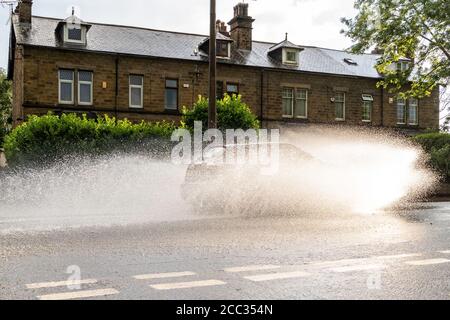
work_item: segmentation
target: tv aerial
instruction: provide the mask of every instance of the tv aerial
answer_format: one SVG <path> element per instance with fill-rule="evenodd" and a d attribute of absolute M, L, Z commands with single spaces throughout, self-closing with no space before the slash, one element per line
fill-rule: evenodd
<path fill-rule="evenodd" d="M 13 14 L 14 9 L 14 5 L 18 3 L 20 1 L 18 0 L 0 0 L 0 4 L 3 8 L 7 6 L 8 6 L 10 10 L 10 14 L 8 19 L 6 23 L 7 26 L 10 23 L 12 14 Z"/>

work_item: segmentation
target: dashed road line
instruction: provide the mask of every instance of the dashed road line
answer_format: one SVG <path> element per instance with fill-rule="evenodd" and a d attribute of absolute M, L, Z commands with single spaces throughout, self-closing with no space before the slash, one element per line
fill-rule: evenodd
<path fill-rule="evenodd" d="M 67 300 L 87 298 L 91 298 L 104 296 L 115 295 L 120 293 L 117 290 L 110 288 L 107 289 L 94 290 L 78 291 L 53 294 L 52 294 L 37 296 L 38 299 L 43 300 Z"/>
<path fill-rule="evenodd" d="M 167 278 L 175 278 L 179 277 L 192 276 L 196 275 L 196 273 L 188 271 L 184 272 L 180 272 L 162 273 L 156 273 L 152 274 L 138 275 L 132 277 L 139 280 L 164 279 Z"/>
<path fill-rule="evenodd" d="M 85 280 L 70 280 L 66 281 L 50 282 L 35 283 L 31 284 L 26 284 L 27 289 L 36 289 L 51 288 L 60 287 L 67 286 L 65 287 L 74 286 L 85 284 L 93 284 L 97 283 L 97 279 L 87 279 Z"/>
<path fill-rule="evenodd" d="M 277 269 L 281 268 L 281 266 L 275 265 L 251 265 L 253 266 L 233 267 L 224 269 L 225 272 L 232 273 L 237 273 L 253 271 L 261 271 Z"/>
<path fill-rule="evenodd" d="M 176 283 L 172 283 L 154 284 L 149 286 L 152 288 L 158 290 L 164 290 L 183 289 L 205 287 L 224 285 L 227 283 L 219 280 L 205 280 L 203 281 L 182 282 Z"/>
<path fill-rule="evenodd" d="M 341 273 L 350 272 L 361 271 L 378 270 L 383 269 L 386 267 L 384 265 L 376 264 L 370 264 L 366 265 L 358 265 L 339 267 L 329 269 L 334 272 Z"/>
<path fill-rule="evenodd" d="M 405 258 L 418 257 L 423 255 L 419 253 L 413 253 L 411 254 L 401 254 L 395 255 L 377 256 L 373 256 L 372 259 L 400 259 Z"/>
<path fill-rule="evenodd" d="M 450 260 L 446 259 L 429 259 L 425 260 L 421 260 L 413 261 L 404 262 L 409 265 L 420 266 L 432 265 L 448 263 L 450 262 Z"/>
<path fill-rule="evenodd" d="M 245 276 L 244 278 L 255 282 L 259 282 L 275 280 L 290 279 L 295 278 L 306 277 L 310 276 L 310 273 L 308 273 L 301 271 L 298 271 L 294 272 L 276 273 L 257 275 L 249 276 Z"/>

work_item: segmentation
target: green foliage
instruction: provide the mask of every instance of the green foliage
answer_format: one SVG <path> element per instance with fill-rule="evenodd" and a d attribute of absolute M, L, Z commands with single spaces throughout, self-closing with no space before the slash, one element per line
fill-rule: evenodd
<path fill-rule="evenodd" d="M 356 53 L 361 53 L 374 46 L 384 51 L 376 69 L 386 77 L 378 84 L 394 92 L 400 92 L 403 97 L 414 96 L 420 98 L 428 96 L 440 85 L 446 86 L 449 82 L 450 74 L 450 26 L 449 21 L 450 1 L 446 0 L 356 0 L 355 7 L 359 12 L 354 19 L 341 19 L 347 29 L 342 31 L 356 43 L 350 49 Z M 405 57 L 413 59 L 414 65 L 406 71 L 397 71 L 392 68 L 392 64 L 397 63 L 400 59 Z M 411 86 L 406 90 L 404 86 L 411 82 Z"/>
<path fill-rule="evenodd" d="M 175 128 L 173 124 L 164 122 L 152 123 L 142 122 L 138 124 L 134 124 L 127 120 L 117 120 L 108 116 L 100 117 L 96 120 L 88 119 L 84 114 L 81 118 L 75 114 L 64 114 L 60 116 L 49 114 L 41 117 L 35 116 L 29 117 L 27 121 L 13 130 L 6 137 L 4 147 L 9 166 L 40 162 L 50 162 L 71 154 L 101 154 L 140 143 L 153 138 L 169 141 L 171 134 Z"/>
<path fill-rule="evenodd" d="M 241 95 L 232 95 L 234 96 L 225 95 L 223 99 L 217 101 L 217 110 L 218 128 L 223 131 L 227 129 L 241 129 L 245 130 L 252 129 L 259 129 L 259 122 L 256 116 L 252 112 L 250 108 L 241 100 Z M 202 121 L 204 130 L 208 129 L 208 99 L 200 96 L 198 100 L 191 109 L 184 107 L 182 113 L 182 119 L 183 127 L 193 130 L 195 121 Z"/>
<path fill-rule="evenodd" d="M 441 173 L 444 179 L 448 182 L 450 182 L 450 134 L 444 133 L 431 133 L 419 135 L 414 138 L 417 143 L 419 143 L 430 156 L 430 163 L 435 169 Z"/>
<path fill-rule="evenodd" d="M 6 79 L 6 75 L 3 69 L 0 69 L 0 149 L 3 144 L 4 138 L 11 128 L 12 120 L 12 114 L 11 116 L 12 108 L 12 89 L 11 82 Z"/>

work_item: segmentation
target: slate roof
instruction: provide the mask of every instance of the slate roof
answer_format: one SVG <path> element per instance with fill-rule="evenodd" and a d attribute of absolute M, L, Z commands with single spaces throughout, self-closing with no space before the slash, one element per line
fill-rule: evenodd
<path fill-rule="evenodd" d="M 193 52 L 208 36 L 193 34 L 165 31 L 123 26 L 94 23 L 89 23 L 91 27 L 87 35 L 87 45 L 81 48 L 62 45 L 58 42 L 55 33 L 58 24 L 62 19 L 49 18 L 33 16 L 31 30 L 22 33 L 17 22 L 17 15 L 13 19 L 17 43 L 26 45 L 79 50 L 84 50 L 105 53 L 111 53 L 196 61 L 207 61 L 207 55 Z M 300 53 L 298 66 L 286 66 L 271 58 L 268 53 L 275 44 L 266 42 L 254 41 L 252 51 L 234 50 L 231 59 L 223 60 L 219 58 L 219 63 L 227 63 L 245 66 L 282 69 L 317 73 L 352 76 L 372 78 L 381 78 L 374 66 L 380 55 L 368 54 L 357 55 L 337 50 L 306 46 L 301 46 L 304 50 Z M 349 58 L 355 61 L 358 65 L 350 65 L 343 60 Z"/>

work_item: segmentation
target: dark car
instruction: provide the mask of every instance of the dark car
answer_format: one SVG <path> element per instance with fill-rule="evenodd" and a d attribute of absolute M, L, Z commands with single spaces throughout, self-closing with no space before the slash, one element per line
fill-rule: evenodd
<path fill-rule="evenodd" d="M 202 163 L 190 165 L 187 170 L 184 184 L 182 186 L 182 197 L 197 211 L 207 211 L 211 213 L 258 211 L 261 204 L 268 200 L 271 194 L 280 191 L 273 188 L 279 188 L 277 183 L 282 175 L 288 174 L 294 167 L 304 167 L 308 164 L 317 161 L 309 154 L 290 144 L 281 143 L 277 144 L 270 144 L 261 152 L 261 145 L 235 145 L 212 148 L 205 152 Z M 265 153 L 268 158 L 266 162 L 261 162 L 258 155 Z"/>

